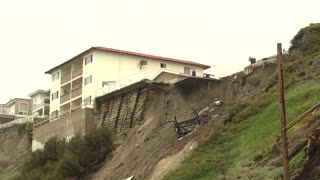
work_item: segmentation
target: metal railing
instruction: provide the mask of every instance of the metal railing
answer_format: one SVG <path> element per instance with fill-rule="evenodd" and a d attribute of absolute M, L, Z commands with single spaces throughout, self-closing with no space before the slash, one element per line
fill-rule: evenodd
<path fill-rule="evenodd" d="M 244 68 L 244 74 L 247 75 L 252 73 L 254 68 L 259 67 L 263 66 L 262 67 L 262 68 L 267 64 L 276 63 L 276 60 L 278 59 L 274 58 L 269 58 L 271 59 L 263 60 L 258 60 L 256 63 L 252 64 L 249 65 Z"/>
<path fill-rule="evenodd" d="M 10 111 L 12 110 L 9 108 L 1 107 L 0 110 L 0 114 L 9 115 L 14 115 L 14 113 Z"/>
<path fill-rule="evenodd" d="M 94 101 L 92 100 L 90 101 L 82 101 L 81 103 L 77 104 L 71 106 L 70 109 L 61 110 L 56 113 L 51 114 L 51 115 L 46 117 L 46 118 L 39 120 L 38 121 L 34 123 L 34 127 L 38 127 L 42 125 L 58 119 L 59 118 L 64 116 L 68 114 L 70 114 L 74 111 L 80 109 L 89 108 L 93 108 L 94 106 Z"/>
<path fill-rule="evenodd" d="M 3 124 L 0 124 L 0 129 L 2 128 L 14 126 L 12 125 L 16 124 L 20 124 L 28 122 L 33 122 L 33 116 L 29 116 L 29 117 L 20 118 Z"/>
<path fill-rule="evenodd" d="M 81 75 L 82 75 L 83 69 L 84 68 L 80 68 L 78 69 L 73 71 L 72 74 L 72 79 L 73 79 Z"/>
<path fill-rule="evenodd" d="M 73 89 L 71 92 L 71 98 L 74 98 L 81 95 L 82 93 L 82 87 L 78 87 L 80 88 Z"/>
<path fill-rule="evenodd" d="M 70 93 L 67 93 L 63 95 L 60 97 L 60 103 L 63 103 L 69 100 L 70 100 Z"/>
<path fill-rule="evenodd" d="M 108 84 L 101 88 L 96 91 L 96 97 L 102 96 L 106 94 L 110 93 L 117 90 L 130 85 L 137 82 L 142 81 L 140 80 L 145 79 L 145 72 L 143 71 L 138 73 L 137 73 L 128 77 L 112 83 Z"/>
<path fill-rule="evenodd" d="M 33 109 L 35 109 L 43 105 L 49 105 L 50 103 L 50 98 L 45 98 L 43 99 L 42 99 L 40 103 L 34 103 L 33 105 Z"/>
<path fill-rule="evenodd" d="M 71 74 L 68 74 L 62 77 L 61 78 L 61 84 L 63 84 L 70 81 L 71 79 Z"/>

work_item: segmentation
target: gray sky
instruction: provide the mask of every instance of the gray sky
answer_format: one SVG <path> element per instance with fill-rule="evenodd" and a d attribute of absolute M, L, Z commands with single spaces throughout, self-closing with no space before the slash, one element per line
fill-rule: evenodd
<path fill-rule="evenodd" d="M 226 0 L 222 1 L 208 0 L 122 0 L 0 0 L 0 19 L 1 25 L 0 41 L 1 57 L 0 74 L 2 81 L 0 92 L 0 103 L 5 103 L 10 99 L 16 97 L 26 98 L 30 92 L 39 89 L 49 89 L 50 79 L 49 75 L 44 74 L 45 71 L 71 58 L 81 52 L 93 46 L 101 46 L 181 59 L 189 60 L 215 66 L 211 70 L 219 77 L 225 76 L 241 70 L 249 64 L 248 57 L 252 56 L 259 59 L 276 53 L 276 43 L 281 42 L 286 50 L 290 46 L 290 41 L 299 30 L 313 22 L 319 22 L 320 16 L 319 10 L 320 1 L 316 0 L 297 1 L 293 0 L 270 0 L 266 1 L 248 0 Z"/>

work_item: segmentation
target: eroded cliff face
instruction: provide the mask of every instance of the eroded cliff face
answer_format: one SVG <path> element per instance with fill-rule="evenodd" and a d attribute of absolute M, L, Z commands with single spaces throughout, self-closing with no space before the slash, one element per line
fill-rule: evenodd
<path fill-rule="evenodd" d="M 246 76 L 241 72 L 219 80 L 195 79 L 191 78 L 174 85 L 166 91 L 168 93 L 160 93 L 153 96 L 145 110 L 144 116 L 141 121 L 124 133 L 118 133 L 115 138 L 115 147 L 111 157 L 106 160 L 102 165 L 100 169 L 88 176 L 87 179 L 94 179 L 99 180 L 103 179 L 110 180 L 125 179 L 134 176 L 135 179 L 161 179 L 170 171 L 175 169 L 180 166 L 181 162 L 196 148 L 198 144 L 206 140 L 213 133 L 222 127 L 228 116 L 228 109 L 234 105 L 245 101 L 266 91 L 270 85 L 275 82 L 276 64 L 272 64 L 261 68 L 256 68 L 252 74 Z M 178 121 L 187 120 L 194 116 L 191 106 L 198 112 L 206 108 L 210 109 L 208 113 L 209 118 L 209 122 L 199 127 L 191 133 L 181 139 L 176 135 L 173 123 L 168 123 L 176 117 Z M 220 107 L 214 104 L 215 99 L 220 99 L 223 103 Z"/>
<path fill-rule="evenodd" d="M 31 135 L 30 131 L 27 130 L 26 125 L 22 124 L 23 125 L 17 125 L 12 127 L 0 129 L 0 168 L 9 171 L 15 170 L 21 166 L 23 159 L 25 159 L 30 153 L 31 155 Z"/>

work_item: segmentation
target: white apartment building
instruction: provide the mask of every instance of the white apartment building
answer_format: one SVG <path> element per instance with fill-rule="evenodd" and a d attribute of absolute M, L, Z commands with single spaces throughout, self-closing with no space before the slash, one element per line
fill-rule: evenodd
<path fill-rule="evenodd" d="M 47 116 L 49 115 L 50 101 L 50 90 L 37 90 L 28 95 L 31 99 L 32 103 L 32 116 L 34 117 L 38 117 L 42 118 Z"/>
<path fill-rule="evenodd" d="M 175 59 L 133 52 L 101 47 L 92 47 L 69 60 L 47 71 L 46 74 L 52 75 L 50 93 L 51 102 L 50 103 L 50 114 L 54 116 L 59 113 L 85 107 L 92 105 L 93 101 L 96 96 L 96 91 L 101 88 L 106 84 L 120 81 L 131 76 L 138 74 L 140 79 L 152 79 L 163 70 L 179 73 L 199 76 L 203 76 L 203 70 L 209 68 L 210 66 L 189 61 Z"/>

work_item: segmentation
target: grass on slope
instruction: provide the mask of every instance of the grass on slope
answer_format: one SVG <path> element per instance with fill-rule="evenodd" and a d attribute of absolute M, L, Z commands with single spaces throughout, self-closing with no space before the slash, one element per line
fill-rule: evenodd
<path fill-rule="evenodd" d="M 7 172 L 4 170 L 0 168 L 0 179 L 3 180 L 11 180 L 15 178 L 18 174 L 15 172 Z"/>
<path fill-rule="evenodd" d="M 218 134 L 212 137 L 205 143 L 199 146 L 190 157 L 185 160 L 179 169 L 172 172 L 164 178 L 172 180 L 179 179 L 212 179 L 222 174 L 228 172 L 229 178 L 249 178 L 272 179 L 280 176 L 281 172 L 281 168 L 271 167 L 253 167 L 254 158 L 265 155 L 270 151 L 277 138 L 280 134 L 280 128 L 278 104 L 277 97 L 269 97 L 273 99 L 270 104 L 263 108 L 261 112 L 250 116 L 245 120 L 238 123 L 230 123 L 223 128 Z M 320 83 L 310 80 L 299 83 L 293 87 L 286 90 L 286 114 L 288 123 L 320 100 Z"/>

